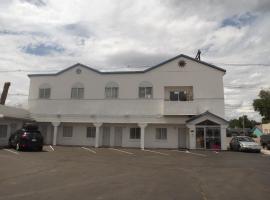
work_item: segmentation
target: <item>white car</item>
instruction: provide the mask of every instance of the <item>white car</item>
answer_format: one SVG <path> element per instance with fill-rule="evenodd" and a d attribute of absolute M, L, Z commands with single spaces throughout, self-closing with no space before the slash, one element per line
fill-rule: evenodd
<path fill-rule="evenodd" d="M 234 137 L 233 137 L 230 143 L 230 149 L 234 151 L 249 151 L 258 152 L 258 154 L 261 150 L 261 146 L 257 143 L 251 138 L 247 136 L 236 136 Z"/>

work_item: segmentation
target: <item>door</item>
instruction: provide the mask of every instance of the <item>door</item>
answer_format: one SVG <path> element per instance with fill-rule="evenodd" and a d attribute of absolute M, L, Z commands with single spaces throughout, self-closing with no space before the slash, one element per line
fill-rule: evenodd
<path fill-rule="evenodd" d="M 180 148 L 184 148 L 188 147 L 186 145 L 186 129 L 184 128 L 179 128 L 178 131 L 178 147 Z"/>
<path fill-rule="evenodd" d="M 205 138 L 204 132 L 204 128 L 198 127 L 200 128 L 196 128 L 196 148 L 200 149 L 205 148 L 205 142 L 204 138 Z"/>
<path fill-rule="evenodd" d="M 122 127 L 115 127 L 114 143 L 114 147 L 115 146 L 121 147 L 122 145 Z"/>
<path fill-rule="evenodd" d="M 110 146 L 110 127 L 103 127 L 102 142 L 102 146 Z"/>

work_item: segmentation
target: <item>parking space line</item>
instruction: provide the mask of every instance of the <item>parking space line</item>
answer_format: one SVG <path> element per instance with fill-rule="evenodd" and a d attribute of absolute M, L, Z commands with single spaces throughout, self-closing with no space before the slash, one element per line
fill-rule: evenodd
<path fill-rule="evenodd" d="M 186 151 L 172 150 L 173 151 L 181 153 L 183 153 L 195 155 L 205 157 L 207 157 L 207 155 L 198 153 L 194 153 L 187 150 Z"/>
<path fill-rule="evenodd" d="M 53 147 L 50 145 L 48 146 L 53 150 L 51 151 L 55 151 Z"/>
<path fill-rule="evenodd" d="M 19 155 L 19 153 L 15 151 L 8 149 L 2 149 L 4 150 L 11 153 L 18 155 Z"/>
<path fill-rule="evenodd" d="M 96 154 L 96 151 L 93 150 L 89 148 L 84 147 L 80 147 L 83 149 L 91 152 Z"/>
<path fill-rule="evenodd" d="M 122 150 L 113 148 L 109 148 L 109 149 L 117 151 L 131 155 L 135 154 L 134 153 Z"/>
<path fill-rule="evenodd" d="M 164 153 L 156 151 L 144 149 L 143 151 L 145 151 L 154 153 L 162 155 L 169 156 L 169 154 Z"/>

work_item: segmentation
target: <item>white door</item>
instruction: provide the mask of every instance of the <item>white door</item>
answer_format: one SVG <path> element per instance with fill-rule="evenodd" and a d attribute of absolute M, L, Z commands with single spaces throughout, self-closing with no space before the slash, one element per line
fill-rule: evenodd
<path fill-rule="evenodd" d="M 102 145 L 105 146 L 110 146 L 110 127 L 103 127 L 102 141 Z"/>
<path fill-rule="evenodd" d="M 184 128 L 179 128 L 178 131 L 178 147 L 181 148 L 185 148 L 187 147 L 186 142 L 187 138 L 186 137 L 186 129 Z"/>
<path fill-rule="evenodd" d="M 122 127 L 115 127 L 114 143 L 114 147 L 115 146 L 121 147 L 122 145 Z"/>

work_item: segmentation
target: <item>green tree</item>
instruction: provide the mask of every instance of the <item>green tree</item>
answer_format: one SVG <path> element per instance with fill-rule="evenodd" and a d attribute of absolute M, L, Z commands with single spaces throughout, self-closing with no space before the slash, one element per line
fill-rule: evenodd
<path fill-rule="evenodd" d="M 256 126 L 258 124 L 260 124 L 254 120 L 252 120 L 248 119 L 247 115 L 243 115 L 245 116 L 242 116 L 237 119 L 233 119 L 229 121 L 229 127 L 232 128 L 243 128 L 243 124 L 244 122 L 244 127 L 247 128 L 252 128 Z"/>
<path fill-rule="evenodd" d="M 259 93 L 259 98 L 254 100 L 253 103 L 254 110 L 259 112 L 262 117 L 263 117 L 262 122 L 265 123 L 270 122 L 270 90 L 261 90 Z"/>

